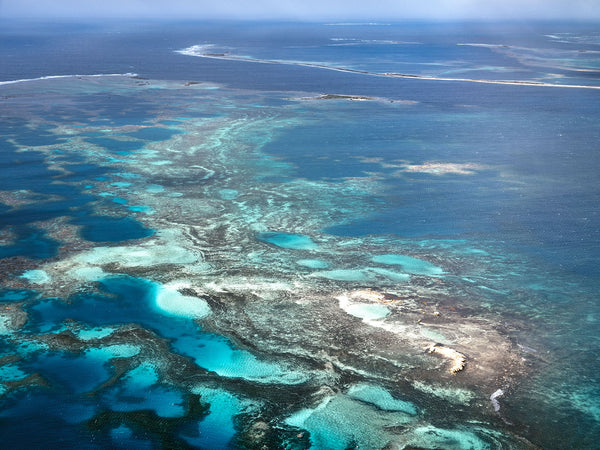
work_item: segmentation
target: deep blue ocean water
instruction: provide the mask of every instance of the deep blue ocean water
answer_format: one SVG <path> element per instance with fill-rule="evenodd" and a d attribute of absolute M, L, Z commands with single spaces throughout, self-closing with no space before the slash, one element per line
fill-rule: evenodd
<path fill-rule="evenodd" d="M 597 24 L 571 23 L 497 24 L 0 23 L 0 429 L 7 448 L 600 448 L 600 36 Z M 317 342 L 311 351 L 287 318 L 315 292 L 331 289 L 332 303 L 342 289 L 394 289 L 449 310 L 461 310 L 483 332 L 471 337 L 473 343 L 497 332 L 523 363 L 514 373 L 488 375 L 503 392 L 499 413 L 475 378 L 467 378 L 479 363 L 467 340 L 448 340 L 464 349 L 468 368 L 451 379 L 422 377 L 402 368 L 395 377 L 373 376 L 379 369 L 336 354 L 337 379 L 321 368 L 331 344 Z M 261 335 L 262 330 L 289 330 L 279 346 Z M 470 403 L 456 400 L 464 390 L 481 388 L 485 394 Z M 546 83 L 551 86 L 477 83 L 474 80 Z M 396 401 L 419 413 L 408 414 L 385 405 Z M 433 79 L 392 78 L 381 73 L 400 73 Z M 252 309 L 256 298 L 267 299 L 274 306 Z M 407 266 L 419 256 L 429 272 Z M 204 46 L 199 54 L 181 54 L 192 46 Z M 265 284 L 294 286 L 294 294 Z M 323 304 L 307 314 L 326 314 Z M 323 93 L 355 98 L 318 98 Z M 360 399 L 356 388 L 371 383 Z"/>

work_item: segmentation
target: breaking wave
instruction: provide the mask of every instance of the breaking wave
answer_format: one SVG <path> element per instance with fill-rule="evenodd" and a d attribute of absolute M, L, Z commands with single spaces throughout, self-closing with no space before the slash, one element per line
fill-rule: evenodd
<path fill-rule="evenodd" d="M 82 75 L 78 74 L 60 75 L 53 75 L 38 77 L 39 78 L 21 79 L 4 81 L 0 81 L 0 85 L 5 85 L 21 83 L 34 81 L 38 81 L 52 79 L 68 78 L 89 77 L 130 77 L 139 76 L 135 73 L 126 73 L 122 74 L 98 74 Z"/>

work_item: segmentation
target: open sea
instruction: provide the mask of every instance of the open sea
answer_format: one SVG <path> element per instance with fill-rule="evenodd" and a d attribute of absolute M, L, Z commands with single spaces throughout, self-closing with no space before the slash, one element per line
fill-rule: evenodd
<path fill-rule="evenodd" d="M 406 449 L 600 449 L 600 28 L 595 23 L 366 23 L 22 22 L 0 20 L 0 432 L 3 448 Z"/>

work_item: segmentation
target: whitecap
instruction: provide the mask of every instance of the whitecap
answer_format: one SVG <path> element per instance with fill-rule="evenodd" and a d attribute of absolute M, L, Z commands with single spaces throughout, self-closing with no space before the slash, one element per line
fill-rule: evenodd
<path fill-rule="evenodd" d="M 54 75 L 44 76 L 36 78 L 0 81 L 0 85 L 5 85 L 21 83 L 46 80 L 53 79 L 72 78 L 89 77 L 130 77 L 139 76 L 135 73 L 124 73 L 122 74 L 99 74 L 81 75 L 77 74 L 63 75 Z"/>

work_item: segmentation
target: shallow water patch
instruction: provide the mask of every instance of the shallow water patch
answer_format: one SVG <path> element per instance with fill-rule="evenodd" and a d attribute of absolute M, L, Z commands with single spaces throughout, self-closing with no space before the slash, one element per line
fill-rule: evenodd
<path fill-rule="evenodd" d="M 282 248 L 301 250 L 314 250 L 318 248 L 318 245 L 312 241 L 310 237 L 304 235 L 278 232 L 262 232 L 257 237 L 260 241 L 272 244 Z"/>
<path fill-rule="evenodd" d="M 390 314 L 390 310 L 385 305 L 375 304 L 368 304 L 355 303 L 351 304 L 343 305 L 343 309 L 349 314 L 355 317 L 360 318 L 364 320 L 378 320 L 382 319 L 386 317 Z"/>
<path fill-rule="evenodd" d="M 339 281 L 371 283 L 375 283 L 379 281 L 406 282 L 410 280 L 410 275 L 385 269 L 366 267 L 368 268 L 356 269 L 338 269 L 314 272 L 312 275 L 318 277 Z"/>
<path fill-rule="evenodd" d="M 154 214 L 155 212 L 154 208 L 144 205 L 136 205 L 128 207 L 128 210 L 134 212 L 138 212 L 150 215 Z"/>
<path fill-rule="evenodd" d="M 147 186 L 146 185 L 145 191 L 146 189 L 146 192 L 154 194 L 155 193 L 161 193 L 165 191 L 165 189 L 162 185 L 152 184 Z"/>
<path fill-rule="evenodd" d="M 105 337 L 109 336 L 116 331 L 117 327 L 96 327 L 92 328 L 75 330 L 72 330 L 75 335 L 80 339 L 85 341 L 90 340 L 101 339 Z"/>
<path fill-rule="evenodd" d="M 382 410 L 375 405 L 341 394 L 325 397 L 317 407 L 300 410 L 285 420 L 286 425 L 306 430 L 310 433 L 311 448 L 320 449 L 345 450 L 349 448 L 384 448 L 393 439 L 393 432 L 386 430 L 390 425 L 401 426 L 411 423 L 414 419 L 411 415 L 400 411 L 388 411 Z"/>
<path fill-rule="evenodd" d="M 444 274 L 443 269 L 428 262 L 421 259 L 405 255 L 397 254 L 385 254 L 383 255 L 377 255 L 372 258 L 373 262 L 389 265 L 400 265 L 405 272 L 419 275 L 438 276 Z"/>
<path fill-rule="evenodd" d="M 31 321 L 29 326 L 44 332 L 54 329 L 62 330 L 61 325 L 67 318 L 100 328 L 122 324 L 135 323 L 152 330 L 170 341 L 170 345 L 174 352 L 192 358 L 198 366 L 227 378 L 241 378 L 262 383 L 272 383 L 295 384 L 305 382 L 311 374 L 299 368 L 292 368 L 288 363 L 264 360 L 245 350 L 235 348 L 228 339 L 214 334 L 203 332 L 195 321 L 211 312 L 204 300 L 196 297 L 182 295 L 178 290 L 180 283 L 163 285 L 142 279 L 123 277 L 111 277 L 101 280 L 100 285 L 101 294 L 83 293 L 75 295 L 70 299 L 70 304 L 54 300 L 46 300 L 38 303 L 30 308 Z"/>
<path fill-rule="evenodd" d="M 246 411 L 250 403 L 239 398 L 223 390 L 204 387 L 197 387 L 192 390 L 192 392 L 201 396 L 201 401 L 209 403 L 210 407 L 208 415 L 197 425 L 198 431 L 197 436 L 186 435 L 182 433 L 182 437 L 191 445 L 198 448 L 224 449 L 233 447 L 231 442 L 235 435 L 236 431 L 234 420 L 236 416 Z"/>
<path fill-rule="evenodd" d="M 365 270 L 357 269 L 339 269 L 335 270 L 323 271 L 316 272 L 312 275 L 319 277 L 340 281 L 355 281 L 360 282 L 373 281 L 374 277 Z"/>
<path fill-rule="evenodd" d="M 173 387 L 160 384 L 156 369 L 148 363 L 144 363 L 127 373 L 120 383 L 106 391 L 102 397 L 107 406 L 114 411 L 136 411 L 149 409 L 155 411 L 159 417 L 183 417 L 185 413 L 183 394 Z"/>
<path fill-rule="evenodd" d="M 419 381 L 412 382 L 414 388 L 429 395 L 432 395 L 453 404 L 462 405 L 468 405 L 475 397 L 475 393 L 467 389 L 450 387 L 437 383 L 432 383 L 432 384 Z"/>
<path fill-rule="evenodd" d="M 481 430 L 480 427 L 448 429 L 439 428 L 432 425 L 427 425 L 414 428 L 402 436 L 399 440 L 401 444 L 405 446 L 404 448 L 412 446 L 427 448 L 440 448 L 460 450 L 488 450 L 491 448 L 502 448 L 504 443 L 500 433 L 493 432 L 489 430 Z"/>
<path fill-rule="evenodd" d="M 306 381 L 310 378 L 311 374 L 299 368 L 294 368 L 287 364 L 260 359 L 248 351 L 236 349 L 229 341 L 220 336 L 205 333 L 200 336 L 181 335 L 173 344 L 177 351 L 194 359 L 199 366 L 216 373 L 220 376 L 230 378 L 240 378 L 261 383 L 298 384 Z"/>
<path fill-rule="evenodd" d="M 186 317 L 192 319 L 200 319 L 210 314 L 210 308 L 204 299 L 181 294 L 178 290 L 186 286 L 176 283 L 158 286 L 155 294 L 156 306 L 161 310 L 169 314 L 177 316 Z"/>
<path fill-rule="evenodd" d="M 21 369 L 18 365 L 14 364 L 9 364 L 0 366 L 0 382 L 9 382 L 24 379 L 28 374 Z"/>
<path fill-rule="evenodd" d="M 50 282 L 51 278 L 48 273 L 43 270 L 29 270 L 25 272 L 19 277 L 27 280 L 33 284 L 45 284 Z"/>
<path fill-rule="evenodd" d="M 95 247 L 89 251 L 78 255 L 75 260 L 81 264 L 101 265 L 116 262 L 125 267 L 145 267 L 163 264 L 187 264 L 198 263 L 200 256 L 194 252 L 174 244 L 167 244 L 153 243 L 148 245 L 144 244 L 133 246 Z"/>
<path fill-rule="evenodd" d="M 296 263 L 302 266 L 307 267 L 313 269 L 325 269 L 329 267 L 329 264 L 325 261 L 317 259 L 300 259 L 302 260 L 297 260 Z"/>
<path fill-rule="evenodd" d="M 224 200 L 233 200 L 237 198 L 239 194 L 239 190 L 229 189 L 222 189 L 220 190 L 219 191 L 219 196 Z"/>
<path fill-rule="evenodd" d="M 412 415 L 416 415 L 418 411 L 414 404 L 407 401 L 394 398 L 389 391 L 379 386 L 365 383 L 361 383 L 351 386 L 347 393 L 348 396 L 354 399 L 363 401 L 373 405 L 384 411 L 397 411 L 406 413 Z"/>

